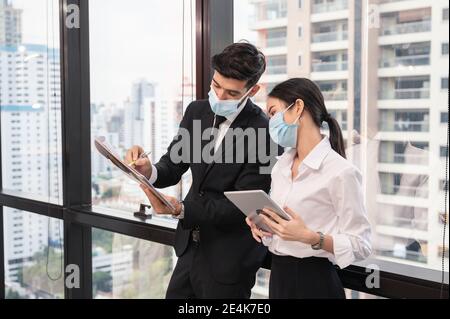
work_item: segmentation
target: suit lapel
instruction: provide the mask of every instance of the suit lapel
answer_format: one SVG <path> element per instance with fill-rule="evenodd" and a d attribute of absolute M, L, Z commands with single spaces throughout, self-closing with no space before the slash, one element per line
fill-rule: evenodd
<path fill-rule="evenodd" d="M 214 114 L 209 107 L 208 103 L 208 108 L 203 114 L 201 118 L 201 133 L 203 138 L 203 132 L 207 129 L 212 127 L 213 125 L 214 118 Z M 203 150 L 210 141 L 211 140 L 201 138 L 201 152 L 202 152 L 201 156 L 203 156 Z M 202 160 L 204 159 L 201 160 L 202 174 L 204 177 L 204 173 L 207 169 L 209 165 Z"/>

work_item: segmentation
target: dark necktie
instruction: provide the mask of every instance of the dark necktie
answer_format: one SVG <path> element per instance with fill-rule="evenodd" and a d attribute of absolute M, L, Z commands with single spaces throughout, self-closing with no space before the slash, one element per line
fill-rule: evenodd
<path fill-rule="evenodd" d="M 214 128 L 218 129 L 220 125 L 221 124 L 225 121 L 227 120 L 226 117 L 218 115 L 215 115 L 215 119 Z"/>
<path fill-rule="evenodd" d="M 220 124 L 227 120 L 224 116 L 216 115 L 215 114 L 215 118 L 213 123 L 215 131 L 215 137 L 214 134 L 211 134 L 210 139 L 211 143 L 214 139 L 214 137 L 217 138 L 219 133 L 218 132 Z M 213 156 L 214 152 L 214 148 L 213 147 L 211 154 L 209 155 Z"/>

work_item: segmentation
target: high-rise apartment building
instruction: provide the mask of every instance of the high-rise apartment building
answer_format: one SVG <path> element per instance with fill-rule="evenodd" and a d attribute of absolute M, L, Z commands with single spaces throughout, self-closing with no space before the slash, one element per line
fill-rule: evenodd
<path fill-rule="evenodd" d="M 267 56 L 267 70 L 262 79 L 263 89 L 257 100 L 263 107 L 265 95 L 278 83 L 291 77 L 306 77 L 315 81 L 323 93 L 328 110 L 340 123 L 347 146 L 347 155 L 363 172 L 367 208 L 374 227 L 374 253 L 377 259 L 410 264 L 433 269 L 441 269 L 443 202 L 445 156 L 449 153 L 445 142 L 448 113 L 448 1 L 382 0 L 378 1 L 340 0 L 248 0 L 253 12 L 249 16 L 249 21 L 235 21 L 235 24 L 248 23 L 257 44 Z"/>

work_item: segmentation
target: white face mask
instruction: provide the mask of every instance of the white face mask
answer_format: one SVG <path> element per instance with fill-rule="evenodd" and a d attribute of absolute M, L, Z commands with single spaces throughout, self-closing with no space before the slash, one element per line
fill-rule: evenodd
<path fill-rule="evenodd" d="M 295 103 L 293 103 L 284 110 L 280 112 L 278 112 L 270 119 L 269 124 L 269 133 L 273 141 L 283 147 L 295 147 L 297 143 L 297 130 L 299 125 L 297 122 L 301 116 L 296 119 L 293 124 L 289 124 L 285 122 L 284 117 L 284 113 L 290 109 Z"/>
<path fill-rule="evenodd" d="M 211 87 L 209 94 L 209 101 L 212 111 L 217 115 L 226 117 L 232 115 L 237 112 L 238 108 L 245 102 L 251 89 L 246 92 L 243 97 L 237 100 L 219 100 L 214 88 Z"/>

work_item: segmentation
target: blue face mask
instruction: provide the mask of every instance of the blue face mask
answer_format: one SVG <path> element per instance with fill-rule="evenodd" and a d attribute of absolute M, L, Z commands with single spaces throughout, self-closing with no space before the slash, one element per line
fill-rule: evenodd
<path fill-rule="evenodd" d="M 232 115 L 237 112 L 238 108 L 240 107 L 247 97 L 250 90 L 246 92 L 246 93 L 241 99 L 237 100 L 219 100 L 219 99 L 214 89 L 211 87 L 209 94 L 209 101 L 212 111 L 217 115 L 226 117 Z"/>
<path fill-rule="evenodd" d="M 295 104 L 293 103 L 285 110 L 281 112 L 277 112 L 269 121 L 269 134 L 273 141 L 281 146 L 286 147 L 296 147 L 297 141 L 297 131 L 299 124 L 296 124 L 300 116 L 295 120 L 293 124 L 287 124 L 284 120 L 284 113 Z"/>

